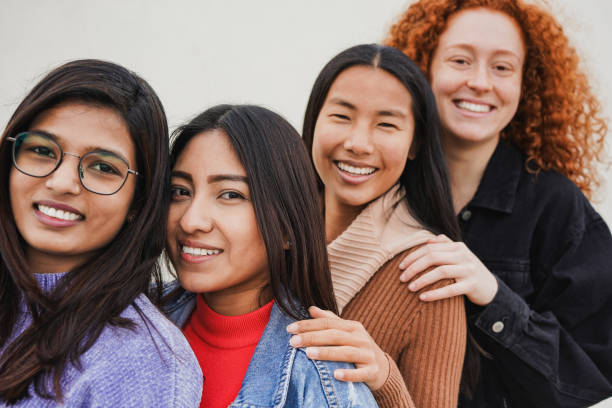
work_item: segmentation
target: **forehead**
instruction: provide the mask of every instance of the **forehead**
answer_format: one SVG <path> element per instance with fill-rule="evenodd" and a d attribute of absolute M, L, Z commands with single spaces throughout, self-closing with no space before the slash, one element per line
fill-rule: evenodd
<path fill-rule="evenodd" d="M 384 110 L 392 106 L 396 109 L 401 108 L 409 112 L 411 105 L 411 95 L 401 81 L 390 73 L 383 69 L 366 66 L 353 66 L 341 72 L 336 78 L 331 86 L 326 99 L 326 103 L 333 101 L 339 98 L 351 103 Z"/>
<path fill-rule="evenodd" d="M 77 153 L 82 153 L 87 150 L 96 149 L 104 149 L 117 152 L 133 163 L 135 159 L 135 147 L 129 132 L 122 118 L 113 109 L 74 102 L 59 105 L 41 112 L 30 125 L 29 130 L 40 130 L 53 135 L 65 151 Z"/>
<path fill-rule="evenodd" d="M 227 135 L 221 130 L 215 129 L 199 133 L 188 142 L 178 158 L 174 168 L 176 170 L 181 170 L 190 173 L 195 180 L 200 176 L 207 176 L 213 174 L 228 174 L 246 176 L 246 172 L 235 151 Z"/>
<path fill-rule="evenodd" d="M 512 52 L 520 57 L 524 57 L 525 51 L 522 31 L 516 21 L 505 13 L 486 8 L 474 8 L 460 11 L 449 18 L 445 31 L 441 35 L 438 46 L 440 48 L 459 46 L 470 46 L 487 52 L 504 51 Z"/>

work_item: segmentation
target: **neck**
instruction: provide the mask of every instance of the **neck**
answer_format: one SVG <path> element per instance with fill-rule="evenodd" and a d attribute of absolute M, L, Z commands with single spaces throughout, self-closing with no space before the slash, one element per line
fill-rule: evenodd
<path fill-rule="evenodd" d="M 331 192 L 330 194 L 326 188 L 325 193 L 325 212 L 324 210 L 325 221 L 326 243 L 328 244 L 338 237 L 342 232 L 346 230 L 351 223 L 356 218 L 366 205 L 358 206 L 352 206 L 340 203 L 335 199 L 331 197 Z"/>
<path fill-rule="evenodd" d="M 444 151 L 446 163 L 449 173 L 450 184 L 453 200 L 454 209 L 457 214 L 467 205 L 474 196 L 477 190 L 487 165 L 496 148 L 499 137 L 487 141 L 482 143 L 472 143 L 463 141 L 456 138 L 446 136 L 443 137 Z"/>
<path fill-rule="evenodd" d="M 60 256 L 39 251 L 29 246 L 26 250 L 26 258 L 30 272 L 39 274 L 68 272 L 78 266 L 84 264 L 87 260 L 91 258 L 91 254 L 81 254 L 72 256 L 68 255 L 62 255 Z"/>
<path fill-rule="evenodd" d="M 271 301 L 273 297 L 271 286 L 267 284 L 253 288 L 239 291 L 224 291 L 203 293 L 204 298 L 209 307 L 217 313 L 226 316 L 236 316 L 246 314 L 254 311 Z"/>

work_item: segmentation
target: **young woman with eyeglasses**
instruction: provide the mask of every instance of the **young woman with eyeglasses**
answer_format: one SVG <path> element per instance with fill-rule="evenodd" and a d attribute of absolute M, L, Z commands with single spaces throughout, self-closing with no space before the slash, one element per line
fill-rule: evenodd
<path fill-rule="evenodd" d="M 96 60 L 78 60 L 58 67 L 41 80 L 28 94 L 10 119 L 0 142 L 0 177 L 2 190 L 0 204 L 0 405 L 31 406 L 195 406 L 200 398 L 202 376 L 196 360 L 180 331 L 159 312 L 150 299 L 157 300 L 160 293 L 149 292 L 150 280 L 161 281 L 156 261 L 163 247 L 168 200 L 168 144 L 166 120 L 161 103 L 149 85 L 135 74 L 115 64 Z"/>
<path fill-rule="evenodd" d="M 168 223 L 167 252 L 180 280 L 165 288 L 168 293 L 166 310 L 170 318 L 183 329 L 200 362 L 205 380 L 201 407 L 217 408 L 226 407 L 373 407 L 377 404 L 363 383 L 343 383 L 332 378 L 335 369 L 350 368 L 348 364 L 309 359 L 304 350 L 294 349 L 289 343 L 288 323 L 309 317 L 305 307 L 309 304 L 336 311 L 325 247 L 323 220 L 318 207 L 315 176 L 299 134 L 285 119 L 264 108 L 246 105 L 219 105 L 205 111 L 176 132 L 172 146 L 171 202 Z"/>

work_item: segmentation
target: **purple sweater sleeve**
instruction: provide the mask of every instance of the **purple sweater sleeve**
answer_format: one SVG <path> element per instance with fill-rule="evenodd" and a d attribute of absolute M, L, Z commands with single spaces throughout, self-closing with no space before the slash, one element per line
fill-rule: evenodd
<path fill-rule="evenodd" d="M 200 404 L 202 388 L 202 374 L 198 363 L 188 343 L 178 328 L 168 320 L 143 295 L 136 299 L 136 303 L 148 320 L 146 324 L 133 307 L 128 307 L 121 316 L 132 319 L 138 326 L 135 330 L 111 327 L 106 328 L 96 342 L 81 358 L 82 370 L 70 365 L 65 371 L 62 380 L 62 388 L 64 392 L 64 407 L 196 407 Z M 16 405 L 20 407 L 57 407 L 57 402 L 40 398 L 30 387 L 31 397 Z"/>

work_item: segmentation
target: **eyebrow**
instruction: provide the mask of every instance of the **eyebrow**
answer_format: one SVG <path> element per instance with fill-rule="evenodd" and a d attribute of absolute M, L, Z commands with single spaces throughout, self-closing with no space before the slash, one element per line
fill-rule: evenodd
<path fill-rule="evenodd" d="M 386 116 L 397 117 L 403 119 L 408 115 L 402 111 L 394 109 L 386 109 L 384 110 L 378 111 L 375 113 L 379 116 Z M 329 100 L 329 104 L 330 103 L 342 106 L 347 108 L 353 111 L 357 110 L 356 106 L 345 100 L 339 97 L 334 97 Z"/>
<path fill-rule="evenodd" d="M 100 147 L 100 146 L 89 145 L 82 148 L 86 152 L 91 152 L 93 151 L 103 153 L 109 153 L 117 156 L 123 159 L 129 164 L 129 161 L 125 155 L 115 150 Z M 47 136 L 53 140 L 61 146 L 64 139 L 60 136 L 53 134 L 41 129 L 33 129 L 29 132 L 35 132 Z"/>
<path fill-rule="evenodd" d="M 215 183 L 223 181 L 233 181 L 242 182 L 246 184 L 248 184 L 248 178 L 245 176 L 233 174 L 215 174 L 208 176 L 207 180 L 208 182 L 209 183 Z"/>
<path fill-rule="evenodd" d="M 506 49 L 497 49 L 493 51 L 494 56 L 495 55 L 500 54 L 513 56 L 514 57 L 520 60 L 521 59 L 520 55 L 516 54 L 514 51 Z M 447 49 L 451 49 L 455 48 L 466 49 L 471 50 L 469 51 L 474 52 L 474 48 L 471 44 L 467 43 L 459 43 L 457 44 L 453 44 L 447 47 Z"/>
<path fill-rule="evenodd" d="M 182 171 L 172 171 L 171 173 L 171 177 L 184 179 L 185 180 L 191 183 L 193 183 L 193 180 L 190 174 Z"/>

